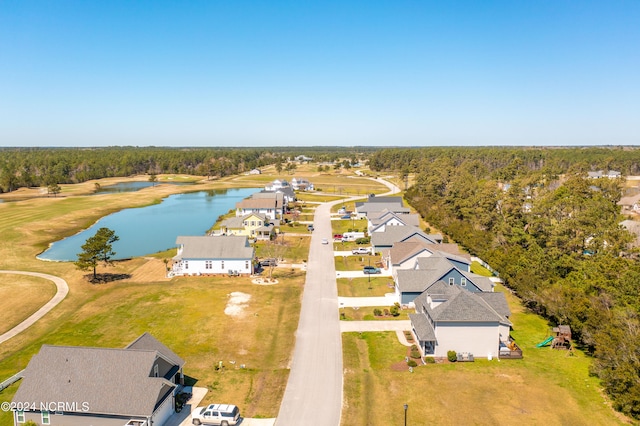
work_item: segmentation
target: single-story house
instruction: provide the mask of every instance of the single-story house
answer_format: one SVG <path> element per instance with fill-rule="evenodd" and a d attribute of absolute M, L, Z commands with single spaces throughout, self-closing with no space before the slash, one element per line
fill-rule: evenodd
<path fill-rule="evenodd" d="M 422 351 L 426 356 L 446 357 L 448 351 L 452 350 L 458 353 L 470 353 L 476 358 L 489 358 L 498 357 L 502 348 L 508 347 L 511 324 L 509 320 L 510 312 L 503 293 L 476 293 L 465 290 L 457 286 L 451 286 L 441 280 L 415 299 L 416 313 L 409 315 L 413 331 L 416 336 Z"/>
<path fill-rule="evenodd" d="M 279 231 L 280 221 L 271 219 L 265 215 L 257 213 L 251 213 L 241 217 L 233 217 L 223 220 L 220 224 L 217 234 L 224 235 L 233 235 L 246 236 L 250 238 L 255 238 L 259 240 L 269 240 Z"/>
<path fill-rule="evenodd" d="M 608 171 L 600 170 L 598 171 L 587 172 L 588 178 L 597 179 L 606 177 L 611 179 L 620 178 L 621 176 L 621 171 L 611 170 Z"/>
<path fill-rule="evenodd" d="M 395 243 L 413 240 L 433 244 L 441 244 L 443 237 L 439 234 L 427 234 L 419 229 L 418 227 L 408 225 L 406 226 L 387 226 L 383 232 L 375 232 L 371 234 L 371 242 L 375 252 L 380 252 L 386 249 L 392 248 Z"/>
<path fill-rule="evenodd" d="M 248 172 L 249 175 L 260 175 L 262 173 L 260 169 L 255 168 Z"/>
<path fill-rule="evenodd" d="M 253 264 L 255 249 L 250 245 L 247 236 L 178 236 L 176 242 L 178 246 L 178 253 L 173 259 L 173 266 L 172 271 L 174 275 L 230 274 L 235 275 L 250 275 L 254 273 Z"/>
<path fill-rule="evenodd" d="M 491 279 L 469 272 L 470 261 L 462 257 L 441 252 L 435 252 L 432 256 L 416 258 L 415 269 L 401 269 L 395 270 L 393 276 L 395 283 L 395 292 L 401 305 L 410 305 L 421 294 L 437 283 L 442 281 L 451 286 L 457 286 L 471 292 L 492 292 L 495 286 Z"/>
<path fill-rule="evenodd" d="M 24 377 L 13 399 L 14 403 L 28 406 L 29 410 L 13 411 L 13 425 L 19 426 L 31 420 L 40 425 L 88 426 L 162 426 L 175 411 L 175 398 L 184 383 L 183 368 L 185 361 L 147 332 L 123 349 L 43 345 L 37 354 L 33 356 L 24 372 Z"/>

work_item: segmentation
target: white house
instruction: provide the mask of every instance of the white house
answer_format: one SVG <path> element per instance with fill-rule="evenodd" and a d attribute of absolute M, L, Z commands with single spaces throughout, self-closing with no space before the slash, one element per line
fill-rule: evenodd
<path fill-rule="evenodd" d="M 176 242 L 178 246 L 178 253 L 173 259 L 173 275 L 194 275 L 215 274 L 248 275 L 253 274 L 253 260 L 255 256 L 255 249 L 251 247 L 246 236 L 178 236 Z"/>
<path fill-rule="evenodd" d="M 510 312 L 503 293 L 473 293 L 455 286 L 451 286 L 441 281 L 415 299 L 416 313 L 409 315 L 414 333 L 424 354 L 436 357 L 446 357 L 448 351 L 473 354 L 476 358 L 487 358 L 498 357 L 502 349 L 508 347 L 511 324 L 509 320 Z"/>
<path fill-rule="evenodd" d="M 291 187 L 295 190 L 307 191 L 311 191 L 314 190 L 314 186 L 311 182 L 306 179 L 302 178 L 293 178 L 291 182 Z"/>
<path fill-rule="evenodd" d="M 266 185 L 264 189 L 268 191 L 275 191 L 283 188 L 290 187 L 290 185 L 288 181 L 284 179 L 277 179 L 270 183 L 270 184 Z"/>
<path fill-rule="evenodd" d="M 387 226 L 409 226 L 407 225 L 418 227 L 420 223 L 419 220 L 420 218 L 418 214 L 399 214 L 386 210 L 382 210 L 384 211 L 373 213 L 367 216 L 368 224 L 368 231 L 370 234 L 374 232 L 384 232 Z"/>

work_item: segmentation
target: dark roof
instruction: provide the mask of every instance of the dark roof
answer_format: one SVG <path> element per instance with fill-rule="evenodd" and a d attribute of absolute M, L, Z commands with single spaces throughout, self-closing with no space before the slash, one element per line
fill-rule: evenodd
<path fill-rule="evenodd" d="M 503 316 L 508 318 L 511 314 L 505 295 L 501 292 L 479 292 L 475 294 L 483 299 L 484 299 L 486 303 L 490 305 L 497 313 Z"/>
<path fill-rule="evenodd" d="M 497 312 L 482 298 L 475 293 L 463 290 L 458 288 L 456 294 L 448 296 L 447 300 L 433 308 L 428 305 L 425 306 L 427 315 L 431 317 L 434 322 L 448 321 L 457 322 L 502 322 L 510 324 L 508 320 Z M 451 286 L 453 289 L 457 286 Z"/>
<path fill-rule="evenodd" d="M 80 401 L 89 405 L 89 413 L 131 416 L 151 416 L 158 404 L 175 386 L 163 378 L 151 376 L 154 363 L 158 356 L 184 362 L 174 353 L 147 333 L 139 338 L 131 345 L 147 346 L 152 349 L 127 348 L 121 349 L 43 345 L 40 350 L 30 361 L 25 371 L 23 380 L 13 399 L 15 401 L 34 403 L 38 406 L 41 401 Z M 83 406 L 77 406 L 78 410 L 82 410 Z"/>
<path fill-rule="evenodd" d="M 414 329 L 417 335 L 418 341 L 436 341 L 435 332 L 433 328 L 424 314 L 414 313 L 416 314 L 409 314 L 409 318 Z"/>
<path fill-rule="evenodd" d="M 406 225 L 408 226 L 391 226 L 385 227 L 385 231 L 381 232 L 375 232 L 371 233 L 371 244 L 377 247 L 384 246 L 390 247 L 395 243 L 411 240 L 411 239 L 420 241 L 420 240 L 432 243 L 436 243 L 433 237 L 428 235 L 415 226 Z"/>
<path fill-rule="evenodd" d="M 173 258 L 177 260 L 184 259 L 253 259 L 254 255 L 254 248 L 250 246 L 246 236 L 177 236 L 176 244 L 184 246 L 182 253 Z"/>
<path fill-rule="evenodd" d="M 147 332 L 145 332 L 125 348 L 127 349 L 131 349 L 152 351 L 156 351 L 168 361 L 176 365 L 181 366 L 185 365 L 185 361 L 169 348 L 153 336 Z"/>

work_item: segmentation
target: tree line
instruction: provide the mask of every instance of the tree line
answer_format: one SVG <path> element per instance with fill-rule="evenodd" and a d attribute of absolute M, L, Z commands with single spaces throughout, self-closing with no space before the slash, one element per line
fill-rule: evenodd
<path fill-rule="evenodd" d="M 368 148 L 323 147 L 309 147 L 302 149 L 286 147 L 260 148 L 176 148 L 154 147 L 106 147 L 104 148 L 0 148 L 0 192 L 10 192 L 21 187 L 42 187 L 65 183 L 80 183 L 88 180 L 112 177 L 122 177 L 146 173 L 153 174 L 178 173 L 212 177 L 223 177 L 274 164 L 282 164 L 299 155 L 305 155 L 312 158 L 314 162 L 332 162 L 347 157 L 352 158 L 365 157 L 374 149 Z"/>
<path fill-rule="evenodd" d="M 593 356 L 592 373 L 599 377 L 615 408 L 636 419 L 640 418 L 640 267 L 635 250 L 628 247 L 633 238 L 619 223 L 623 220 L 618 204 L 623 190 L 623 179 L 588 179 L 586 171 L 615 169 L 627 174 L 640 174 L 640 150 L 627 148 L 552 149 L 502 148 L 436 148 L 385 150 L 373 153 L 369 165 L 376 170 L 395 170 L 401 173 L 415 173 L 415 184 L 407 190 L 405 197 L 432 225 L 439 228 L 471 253 L 484 259 L 498 271 L 508 287 L 517 293 L 530 309 L 546 317 L 554 324 L 570 324 L 576 342 Z"/>

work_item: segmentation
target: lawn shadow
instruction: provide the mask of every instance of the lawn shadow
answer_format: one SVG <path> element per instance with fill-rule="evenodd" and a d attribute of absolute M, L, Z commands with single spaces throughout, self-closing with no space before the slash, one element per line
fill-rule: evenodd
<path fill-rule="evenodd" d="M 125 280 L 131 278 L 131 275 L 124 273 L 120 274 L 106 273 L 101 274 L 96 274 L 95 278 L 94 274 L 88 274 L 83 277 L 92 284 L 104 284 L 116 281 Z"/>

